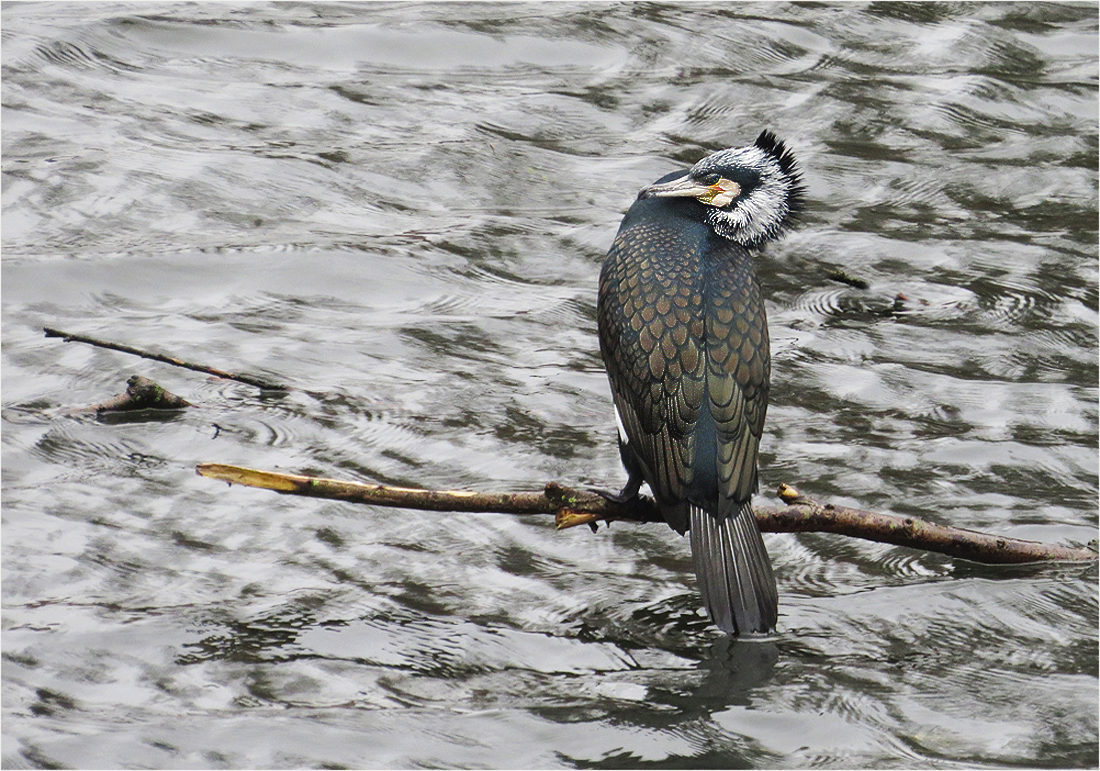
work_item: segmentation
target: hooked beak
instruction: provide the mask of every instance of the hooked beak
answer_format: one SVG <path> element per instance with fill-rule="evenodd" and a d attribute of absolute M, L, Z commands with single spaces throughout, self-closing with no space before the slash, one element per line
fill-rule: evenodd
<path fill-rule="evenodd" d="M 655 184 L 642 189 L 639 197 L 693 197 L 704 203 L 720 207 L 725 205 L 740 194 L 740 187 L 735 183 L 725 179 L 720 179 L 717 183 L 707 186 L 694 180 L 686 172 L 684 176 L 662 183 Z"/>

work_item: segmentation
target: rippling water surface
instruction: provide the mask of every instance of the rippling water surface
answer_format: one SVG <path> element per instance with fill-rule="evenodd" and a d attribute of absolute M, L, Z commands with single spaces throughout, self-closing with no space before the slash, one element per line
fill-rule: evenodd
<path fill-rule="evenodd" d="M 782 481 L 825 500 L 1053 543 L 1083 544 L 1097 536 L 1097 9 L 1095 4 L 286 4 L 30 3 L 3 8 L 3 767 L 1095 767 L 1097 763 L 1097 574 L 1095 565 L 995 568 L 825 534 L 767 535 L 782 594 L 779 632 L 767 640 L 729 642 L 701 616 L 686 542 L 661 525 L 556 532 L 544 518 L 374 509 L 228 487 L 194 476 L 193 465 L 207 460 L 430 488 L 535 489 L 548 480 L 613 488 L 621 484 L 610 401 L 596 346 L 594 311 L 598 266 L 637 188 L 720 147 L 746 143 L 767 126 L 787 140 L 805 168 L 810 206 L 800 229 L 760 258 L 774 345 L 772 404 L 762 455 L 762 499 Z M 284 381 L 300 389 L 283 396 L 104 350 L 42 337 L 47 325 Z M 84 408 L 123 390 L 130 374 L 145 374 L 199 406 L 177 416 L 98 423 Z M 868 282 L 861 290 L 829 278 L 838 270 Z"/>

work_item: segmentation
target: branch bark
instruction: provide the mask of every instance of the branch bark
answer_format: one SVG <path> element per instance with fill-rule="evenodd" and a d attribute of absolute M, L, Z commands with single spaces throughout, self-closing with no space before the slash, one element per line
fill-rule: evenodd
<path fill-rule="evenodd" d="M 202 463 L 195 470 L 202 477 L 289 494 L 366 504 L 435 511 L 554 515 L 558 530 L 585 524 L 595 530 L 597 521 L 664 522 L 653 499 L 643 497 L 628 504 L 613 502 L 594 492 L 578 490 L 551 482 L 540 492 L 493 493 L 458 491 L 432 491 L 386 486 L 259 470 L 223 464 Z M 1041 561 L 1096 561 L 1097 553 L 1090 549 L 1058 546 L 938 525 L 921 519 L 869 512 L 810 501 L 788 485 L 781 485 L 779 495 L 788 505 L 784 507 L 756 507 L 754 512 L 762 532 L 829 532 L 934 552 L 986 564 L 1005 564 Z"/>

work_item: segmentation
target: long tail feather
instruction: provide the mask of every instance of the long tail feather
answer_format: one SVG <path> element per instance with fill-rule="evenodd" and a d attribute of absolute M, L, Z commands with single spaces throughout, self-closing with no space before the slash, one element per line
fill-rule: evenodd
<path fill-rule="evenodd" d="M 765 546 L 749 504 L 745 504 L 721 520 L 694 504 L 689 507 L 691 548 L 700 594 L 711 618 L 718 627 L 732 635 L 754 632 L 768 632 L 776 627 L 778 602 L 777 587 Z"/>

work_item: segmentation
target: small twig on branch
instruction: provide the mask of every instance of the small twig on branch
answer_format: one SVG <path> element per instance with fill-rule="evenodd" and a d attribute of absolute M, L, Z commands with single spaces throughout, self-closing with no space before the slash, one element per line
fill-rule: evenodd
<path fill-rule="evenodd" d="M 97 413 L 118 412 L 150 409 L 169 410 L 182 409 L 193 405 L 182 398 L 168 391 L 152 380 L 138 375 L 133 375 L 128 379 L 126 392 L 93 407 Z"/>
<path fill-rule="evenodd" d="M 291 389 L 287 386 L 246 375 L 231 373 L 157 353 L 77 334 L 71 334 L 47 327 L 43 327 L 46 337 L 59 337 L 66 341 L 80 342 L 99 347 L 118 351 L 192 370 L 243 383 L 265 390 L 273 390 L 286 391 Z"/>
<path fill-rule="evenodd" d="M 631 504 L 615 503 L 593 492 L 581 491 L 550 482 L 542 492 L 495 493 L 419 490 L 257 470 L 222 464 L 202 463 L 195 469 L 200 476 L 283 493 L 369 504 L 436 511 L 485 512 L 512 514 L 553 514 L 559 530 L 588 523 L 594 530 L 596 521 L 664 522 L 653 500 L 644 497 Z M 1096 560 L 1098 554 L 1088 549 L 1056 546 L 937 525 L 924 520 L 862 511 L 809 501 L 787 486 L 780 487 L 780 495 L 790 504 L 785 507 L 757 507 L 754 512 L 762 532 L 829 532 L 931 551 L 977 562 L 1001 564 L 1051 560 L 1082 561 Z"/>

